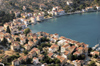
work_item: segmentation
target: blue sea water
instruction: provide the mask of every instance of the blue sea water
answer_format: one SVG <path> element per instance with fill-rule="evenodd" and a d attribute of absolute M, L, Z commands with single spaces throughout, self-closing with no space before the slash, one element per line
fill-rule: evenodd
<path fill-rule="evenodd" d="M 91 13 L 77 14 L 72 15 L 68 15 L 55 18 L 44 21 L 41 23 L 37 24 L 33 26 L 34 25 L 29 25 L 28 27 L 32 30 L 33 34 L 35 32 L 45 31 L 44 32 L 50 33 L 52 34 L 57 33 L 61 36 L 66 36 L 64 37 L 68 38 L 81 42 L 85 42 L 83 43 L 89 44 L 90 47 L 92 47 L 96 44 L 97 44 L 100 39 L 100 12 L 95 12 Z"/>

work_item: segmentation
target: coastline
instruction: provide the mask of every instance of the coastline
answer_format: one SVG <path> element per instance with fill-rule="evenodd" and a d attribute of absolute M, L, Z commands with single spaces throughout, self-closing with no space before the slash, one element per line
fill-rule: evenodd
<path fill-rule="evenodd" d="M 66 13 L 62 15 L 52 16 L 54 17 L 45 18 L 41 21 L 37 21 L 37 23 L 33 24 L 34 23 L 27 24 L 30 25 L 34 25 L 38 23 L 40 23 L 46 20 L 52 19 L 58 17 L 69 15 L 78 14 L 86 13 L 95 12 L 100 12 L 100 10 L 94 10 L 92 11 L 83 11 L 85 12 L 81 11 L 69 12 Z"/>

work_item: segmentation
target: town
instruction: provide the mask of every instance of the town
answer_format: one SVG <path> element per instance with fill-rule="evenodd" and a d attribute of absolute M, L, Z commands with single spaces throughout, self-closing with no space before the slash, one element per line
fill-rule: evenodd
<path fill-rule="evenodd" d="M 100 51 L 90 48 L 89 49 L 89 45 L 82 42 L 80 42 L 67 38 L 63 37 L 65 36 L 60 36 L 56 33 L 54 34 L 50 34 L 45 32 L 41 32 L 33 33 L 32 32 L 27 26 L 27 22 L 25 19 L 25 21 L 21 18 L 17 18 L 19 19 L 13 19 L 13 21 L 11 22 L 5 23 L 4 26 L 0 26 L 0 46 L 2 49 L 0 51 L 0 62 L 5 64 L 6 65 L 11 65 L 15 66 L 19 65 L 30 64 L 44 66 L 56 66 L 67 65 L 71 66 L 75 65 L 76 66 L 80 66 L 82 65 L 87 66 L 89 64 L 95 64 L 99 66 L 100 65 L 98 60 L 99 60 Z M 96 61 L 92 60 L 95 59 Z M 33 21 L 34 23 L 34 18 Z"/>
<path fill-rule="evenodd" d="M 71 12 L 71 11 L 66 13 L 64 9 L 63 10 L 60 6 L 56 6 L 54 7 L 50 10 L 46 11 L 42 11 L 45 7 L 43 4 L 40 8 L 42 10 L 38 12 L 28 12 L 30 13 L 26 12 L 14 11 L 15 16 L 16 18 L 9 22 L 4 23 L 1 27 L 0 25 L 0 63 L 6 66 L 11 66 L 9 65 L 16 66 L 23 66 L 27 65 L 27 66 L 31 65 L 38 66 L 100 66 L 100 52 L 99 50 L 100 48 L 98 48 L 99 44 L 92 48 L 88 46 L 90 45 L 81 42 L 67 38 L 63 36 L 59 36 L 59 34 L 55 33 L 56 34 L 51 34 L 44 32 L 40 31 L 42 32 L 32 33 L 32 32 L 28 27 L 28 25 L 34 25 L 43 21 L 49 19 L 65 15 L 72 14 L 88 12 L 100 11 L 100 6 L 93 6 L 87 7 L 84 9 L 83 9 L 80 11 Z M 72 2 L 69 2 L 68 0 L 67 5 L 72 5 Z M 24 6 L 23 5 L 23 10 L 25 11 L 28 9 Z M 97 48 L 99 49 L 96 49 Z"/>

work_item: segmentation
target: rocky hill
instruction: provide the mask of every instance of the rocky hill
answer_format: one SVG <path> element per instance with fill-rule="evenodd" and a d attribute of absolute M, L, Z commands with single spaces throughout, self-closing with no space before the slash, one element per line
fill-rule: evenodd
<path fill-rule="evenodd" d="M 51 7 L 57 5 L 62 5 L 63 6 L 64 5 L 66 0 L 0 0 L 0 10 L 6 11 L 7 12 L 11 10 L 20 10 L 24 7 L 22 6 L 25 6 L 31 10 L 37 9 L 41 6 L 39 5 L 48 6 L 46 7 L 50 6 Z"/>

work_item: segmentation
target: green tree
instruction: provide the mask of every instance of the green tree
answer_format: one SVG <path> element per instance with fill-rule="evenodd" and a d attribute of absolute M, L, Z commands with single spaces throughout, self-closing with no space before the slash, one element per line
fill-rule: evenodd
<path fill-rule="evenodd" d="M 27 35 L 30 31 L 29 27 L 28 29 L 27 27 L 24 31 L 24 35 L 25 33 Z"/>
<path fill-rule="evenodd" d="M 26 50 L 22 52 L 26 55 L 28 54 L 28 51 Z"/>
<path fill-rule="evenodd" d="M 11 33 L 10 28 L 9 30 L 9 26 L 8 26 L 6 31 L 7 33 Z"/>
<path fill-rule="evenodd" d="M 84 9 L 85 7 L 83 4 L 79 6 L 80 9 Z"/>
<path fill-rule="evenodd" d="M 71 60 L 75 59 L 74 58 L 73 54 L 69 54 L 71 55 L 68 55 L 68 59 Z"/>
<path fill-rule="evenodd" d="M 70 8 L 67 4 L 63 9 L 64 9 L 66 13 L 67 12 L 71 9 Z"/>
<path fill-rule="evenodd" d="M 89 65 L 88 63 L 88 66 L 97 66 L 94 61 L 91 61 Z"/>
<path fill-rule="evenodd" d="M 62 66 L 59 64 L 55 64 L 55 66 Z"/>
<path fill-rule="evenodd" d="M 4 46 L 7 47 L 7 45 L 6 45 L 8 42 L 6 38 L 4 37 L 2 42 L 0 43 Z"/>
<path fill-rule="evenodd" d="M 92 57 L 97 58 L 99 56 L 96 54 Z"/>
<path fill-rule="evenodd" d="M 16 38 L 16 41 L 20 41 L 20 39 L 18 38 Z"/>

